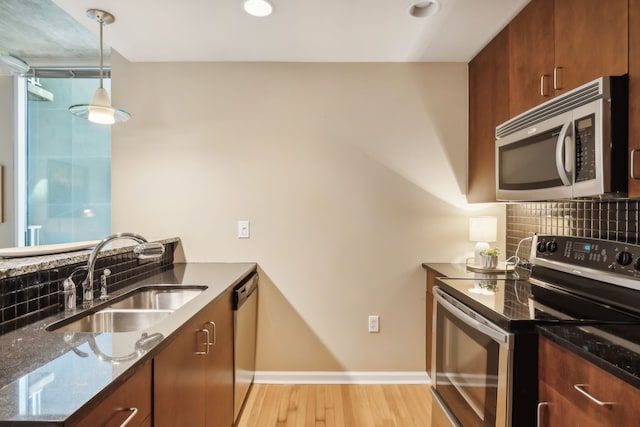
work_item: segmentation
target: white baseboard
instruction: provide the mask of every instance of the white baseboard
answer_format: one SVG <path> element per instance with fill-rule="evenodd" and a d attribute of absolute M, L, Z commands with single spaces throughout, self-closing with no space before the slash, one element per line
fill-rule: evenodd
<path fill-rule="evenodd" d="M 430 384 L 430 380 L 426 372 L 369 372 L 317 371 L 256 371 L 255 374 L 254 382 L 258 384 Z"/>

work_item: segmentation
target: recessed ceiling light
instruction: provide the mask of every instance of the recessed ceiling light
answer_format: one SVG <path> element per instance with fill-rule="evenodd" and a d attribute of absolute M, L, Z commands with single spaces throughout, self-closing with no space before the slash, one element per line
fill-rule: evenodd
<path fill-rule="evenodd" d="M 265 17 L 270 15 L 273 11 L 273 7 L 268 0 L 245 0 L 243 4 L 244 10 L 249 14 L 256 17 Z"/>
<path fill-rule="evenodd" d="M 418 18 L 424 18 L 429 17 L 435 15 L 439 11 L 440 7 L 440 3 L 435 0 L 421 0 L 412 4 L 409 8 L 408 13 L 412 16 Z"/>

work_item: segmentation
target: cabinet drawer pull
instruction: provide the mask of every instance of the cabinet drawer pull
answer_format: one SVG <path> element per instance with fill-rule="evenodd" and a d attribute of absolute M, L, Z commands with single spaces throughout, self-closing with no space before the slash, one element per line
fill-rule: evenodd
<path fill-rule="evenodd" d="M 632 150 L 631 149 L 630 158 L 631 156 L 630 165 L 630 177 L 633 179 L 639 179 L 639 177 L 635 175 L 635 155 L 640 150 L 636 148 Z"/>
<path fill-rule="evenodd" d="M 576 384 L 575 383 L 574 388 L 575 389 L 586 397 L 593 402 L 600 406 L 612 406 L 616 403 L 612 402 L 604 402 L 597 399 L 587 392 L 584 388 L 585 387 L 589 385 L 585 384 Z"/>
<path fill-rule="evenodd" d="M 548 97 L 549 95 L 548 91 L 546 89 L 546 81 L 549 76 L 545 74 L 546 75 L 542 75 L 540 79 L 540 96 L 544 97 Z"/>
<path fill-rule="evenodd" d="M 138 412 L 138 409 L 134 407 L 135 408 L 126 408 L 122 410 L 125 411 L 131 411 L 131 413 L 124 421 L 120 426 L 120 427 L 124 427 L 128 425 L 131 420 L 135 417 Z"/>
<path fill-rule="evenodd" d="M 549 402 L 539 402 L 537 406 L 536 419 L 536 425 L 537 427 L 541 427 L 541 413 L 542 407 L 547 406 L 549 406 Z"/>
<path fill-rule="evenodd" d="M 554 70 L 553 78 L 554 90 L 559 90 L 563 89 L 563 86 L 561 76 L 562 78 L 561 70 L 563 70 L 563 67 L 555 67 Z"/>
<path fill-rule="evenodd" d="M 207 328 L 203 328 L 203 329 L 197 331 L 196 334 L 201 333 L 199 332 L 204 332 L 205 336 L 205 344 L 204 342 L 205 347 L 205 351 L 196 351 L 195 354 L 198 355 L 205 355 L 209 354 L 210 338 L 210 334 L 208 329 Z"/>
<path fill-rule="evenodd" d="M 211 321 L 209 321 L 205 323 L 205 328 L 206 330 L 206 325 L 211 325 L 212 327 L 213 342 L 208 341 L 207 344 L 209 346 L 215 346 L 217 341 L 217 331 L 215 322 Z"/>

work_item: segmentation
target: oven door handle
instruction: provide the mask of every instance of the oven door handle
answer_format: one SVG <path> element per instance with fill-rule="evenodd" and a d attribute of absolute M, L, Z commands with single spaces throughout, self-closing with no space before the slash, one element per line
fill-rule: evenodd
<path fill-rule="evenodd" d="M 486 335 L 498 343 L 502 345 L 512 346 L 512 339 L 513 335 L 499 329 L 490 326 L 473 318 L 450 302 L 441 295 L 442 291 L 436 287 L 434 289 L 437 302 L 453 315 L 460 320 L 469 326 Z"/>

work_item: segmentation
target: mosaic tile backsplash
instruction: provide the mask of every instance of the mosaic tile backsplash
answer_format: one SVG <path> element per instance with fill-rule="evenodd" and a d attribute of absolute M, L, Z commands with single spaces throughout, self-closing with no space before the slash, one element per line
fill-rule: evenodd
<path fill-rule="evenodd" d="M 76 267 L 87 264 L 86 262 L 5 278 L 0 280 L 0 334 L 12 331 L 63 310 L 62 283 Z M 164 269 L 169 268 L 173 263 L 173 256 L 175 243 L 165 245 L 166 249 L 164 254 L 161 258 L 152 260 L 138 260 L 131 251 L 97 259 L 94 277 L 94 298 L 98 298 L 100 292 L 98 282 L 101 272 L 107 267 L 112 273 L 107 279 L 107 288 L 109 293 L 115 291 Z M 82 288 L 79 284 L 83 277 L 80 272 L 73 277 L 77 284 L 77 301 L 81 302 L 81 292 Z"/>
<path fill-rule="evenodd" d="M 507 257 L 514 254 L 518 244 L 521 239 L 532 236 L 536 232 L 550 234 L 596 238 L 630 243 L 635 244 L 640 244 L 639 220 L 640 212 L 640 200 L 622 199 L 603 200 L 585 199 L 547 202 L 532 202 L 508 204 L 506 211 L 506 243 Z M 530 249 L 530 240 L 522 243 L 518 255 L 522 258 L 528 258 Z"/>

